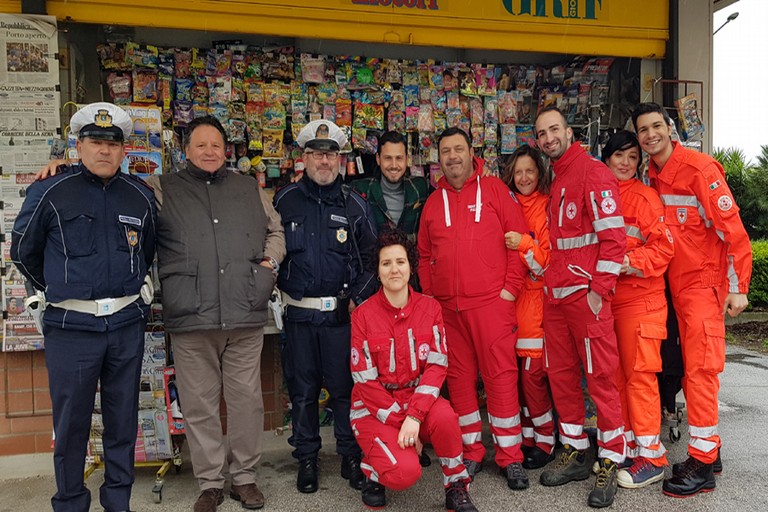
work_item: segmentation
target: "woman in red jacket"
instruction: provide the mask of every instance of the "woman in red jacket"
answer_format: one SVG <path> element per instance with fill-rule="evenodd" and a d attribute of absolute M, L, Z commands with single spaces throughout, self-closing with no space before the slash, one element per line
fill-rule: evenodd
<path fill-rule="evenodd" d="M 618 473 L 618 485 L 625 488 L 639 488 L 664 479 L 663 467 L 667 465 L 666 450 L 660 439 L 661 405 L 656 373 L 662 370 L 660 349 L 662 340 L 666 337 L 667 305 L 665 295 L 664 273 L 674 252 L 672 235 L 664 222 L 664 207 L 657 193 L 636 178 L 640 162 L 640 146 L 634 134 L 622 129 L 612 136 L 603 150 L 602 159 L 619 181 L 619 190 L 627 240 L 627 250 L 616 286 L 613 304 L 614 324 L 618 345 L 620 362 L 617 373 L 617 385 L 620 394 L 627 447 L 627 463 L 632 459 L 631 465 Z"/>
<path fill-rule="evenodd" d="M 352 312 L 351 370 L 354 382 L 350 418 L 354 433 L 363 453 L 361 467 L 367 478 L 362 495 L 363 504 L 376 508 L 386 506 L 385 488 L 403 490 L 413 485 L 421 476 L 419 457 L 423 443 L 431 443 L 442 467 L 446 497 L 445 509 L 463 512 L 476 512 L 466 489 L 470 479 L 462 460 L 463 448 L 458 417 L 447 400 L 438 395 L 446 377 L 448 358 L 441 308 L 436 300 L 416 292 L 408 285 L 417 263 L 416 248 L 401 231 L 386 231 L 379 236 L 373 261 L 381 284 L 379 291 Z"/>
<path fill-rule="evenodd" d="M 555 442 L 553 416 L 548 384 L 542 356 L 544 332 L 543 327 L 543 273 L 549 263 L 550 251 L 549 233 L 546 220 L 549 186 L 548 174 L 537 149 L 524 145 L 516 149 L 505 166 L 503 181 L 510 187 L 521 206 L 529 228 L 528 233 L 509 232 L 505 234 L 506 248 L 517 251 L 528 271 L 522 293 L 516 302 L 519 329 L 516 347 L 519 369 L 519 393 L 522 412 L 524 467 L 528 469 L 541 468 L 553 459 Z"/>

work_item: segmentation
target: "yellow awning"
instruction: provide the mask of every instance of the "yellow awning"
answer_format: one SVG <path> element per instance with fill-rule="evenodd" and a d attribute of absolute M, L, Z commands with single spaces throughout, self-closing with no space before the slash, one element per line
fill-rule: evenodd
<path fill-rule="evenodd" d="M 55 0 L 47 2 L 48 13 L 63 21 L 197 30 L 367 42 L 567 54 L 605 55 L 650 58 L 663 58 L 668 35 L 668 0 L 625 1 L 621 0 L 327 0 L 323 2 L 316 0 L 207 0 L 162 3 L 155 0 L 139 0 L 128 2 L 89 0 Z"/>

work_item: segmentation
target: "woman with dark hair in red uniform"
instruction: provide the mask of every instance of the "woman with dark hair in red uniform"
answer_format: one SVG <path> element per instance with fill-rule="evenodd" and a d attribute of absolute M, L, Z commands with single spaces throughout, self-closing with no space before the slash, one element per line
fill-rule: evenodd
<path fill-rule="evenodd" d="M 388 231 L 379 236 L 373 261 L 382 288 L 352 312 L 351 366 L 354 384 L 350 417 L 354 433 L 363 453 L 361 468 L 367 478 L 361 498 L 366 506 L 378 508 L 386 505 L 385 488 L 402 491 L 413 485 L 421 476 L 419 457 L 423 443 L 431 443 L 442 467 L 447 509 L 462 512 L 476 512 L 467 491 L 470 479 L 462 460 L 463 449 L 458 417 L 447 400 L 439 395 L 447 370 L 448 358 L 441 308 L 437 301 L 415 291 L 408 285 L 418 260 L 415 247 L 401 231 Z"/>

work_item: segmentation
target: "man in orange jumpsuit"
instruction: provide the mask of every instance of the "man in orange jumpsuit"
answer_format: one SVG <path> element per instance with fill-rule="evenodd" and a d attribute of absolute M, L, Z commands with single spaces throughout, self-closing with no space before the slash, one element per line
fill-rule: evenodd
<path fill-rule="evenodd" d="M 561 111 L 553 107 L 543 109 L 536 118 L 535 131 L 540 150 L 553 160 L 555 178 L 552 185 L 547 215 L 552 249 L 550 264 L 544 275 L 546 299 L 544 308 L 545 360 L 554 403 L 559 416 L 560 438 L 565 447 L 555 467 L 544 471 L 539 478 L 543 486 L 555 486 L 589 478 L 590 474 L 585 452 L 590 444 L 584 429 L 585 411 L 580 382 L 583 367 L 589 391 L 597 408 L 599 464 L 595 486 L 588 496 L 588 505 L 598 508 L 610 506 L 616 494 L 618 465 L 624 462 L 626 446 L 619 396 L 615 379 L 618 362 L 618 354 L 611 300 L 626 250 L 626 242 L 617 181 L 605 165 L 589 156 L 579 144 L 572 142 L 573 133 Z"/>
<path fill-rule="evenodd" d="M 666 334 L 667 304 L 665 290 L 664 274 L 674 253 L 674 240 L 664 221 L 664 208 L 657 193 L 636 178 L 642 154 L 635 134 L 621 129 L 609 139 L 602 152 L 602 159 L 619 181 L 619 188 L 627 240 L 627 250 L 616 287 L 613 308 L 620 363 L 617 373 L 617 385 L 620 393 L 627 445 L 628 467 L 618 473 L 618 485 L 625 488 L 640 488 L 662 480 L 667 463 L 666 450 L 660 440 L 661 410 L 657 373 L 662 369 L 660 346 Z"/>
<path fill-rule="evenodd" d="M 673 467 L 673 477 L 664 481 L 663 490 L 666 495 L 681 497 L 714 490 L 713 464 L 717 459 L 721 442 L 718 430 L 718 411 L 719 373 L 723 371 L 725 360 L 725 311 L 735 318 L 746 307 L 752 264 L 751 246 L 720 164 L 710 156 L 686 149 L 671 140 L 671 121 L 661 106 L 653 103 L 643 103 L 637 107 L 632 116 L 641 147 L 651 158 L 649 169 L 651 184 L 659 193 L 666 210 L 666 220 L 675 240 L 675 254 L 669 265 L 668 279 L 679 324 L 685 371 L 683 386 L 687 402 L 690 440 L 687 461 Z"/>
<path fill-rule="evenodd" d="M 495 459 L 510 488 L 521 491 L 529 486 L 529 479 L 523 467 L 522 440 L 517 385 L 517 362 L 514 351 L 517 335 L 515 300 L 522 288 L 525 270 L 518 254 L 505 248 L 504 233 L 509 231 L 526 232 L 527 226 L 520 207 L 501 180 L 492 176 L 481 176 L 484 161 L 475 158 L 468 134 L 457 128 L 447 128 L 438 139 L 439 159 L 445 177 L 438 181 L 438 189 L 426 201 L 418 234 L 419 263 L 418 273 L 425 294 L 434 296 L 442 306 L 449 349 L 448 358 L 447 381 L 451 404 L 459 417 L 464 447 L 464 462 L 471 478 L 480 470 L 485 451 L 481 438 L 482 426 L 477 394 L 478 370 L 483 378 L 487 394 L 488 416 L 496 450 Z"/>

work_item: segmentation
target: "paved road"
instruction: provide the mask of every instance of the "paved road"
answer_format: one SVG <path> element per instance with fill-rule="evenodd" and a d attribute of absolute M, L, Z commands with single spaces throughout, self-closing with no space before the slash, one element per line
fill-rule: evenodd
<path fill-rule="evenodd" d="M 768 443 L 764 440 L 768 432 L 768 356 L 729 346 L 726 370 L 722 376 L 720 429 L 724 440 L 723 452 L 724 474 L 718 478 L 715 492 L 683 500 L 663 497 L 660 484 L 639 490 L 620 490 L 612 511 L 649 511 L 664 510 L 687 511 L 768 511 L 768 491 L 765 483 L 768 472 Z M 365 510 L 358 495 L 338 475 L 338 459 L 332 452 L 331 429 L 324 429 L 326 446 L 321 457 L 321 490 L 314 495 L 301 495 L 295 489 L 295 469 L 285 437 L 269 435 L 259 473 L 259 483 L 267 498 L 266 510 L 283 512 L 308 511 L 327 511 L 332 512 Z M 528 491 L 514 492 L 508 490 L 504 480 L 486 463 L 486 470 L 479 474 L 471 492 L 480 511 L 559 511 L 590 510 L 586 505 L 586 496 L 594 480 L 574 483 L 558 488 L 545 488 L 538 484 L 540 470 L 531 472 L 532 487 Z M 41 476 L 19 479 L 8 479 L 9 475 L 16 475 L 31 464 L 19 459 L 0 461 L 0 512 L 38 512 L 49 510 L 49 498 L 55 486 L 46 455 Z M 198 493 L 188 462 L 180 474 L 168 473 L 161 504 L 153 504 L 151 490 L 155 477 L 151 469 L 139 469 L 134 491 L 133 510 L 145 512 L 190 511 Z M 388 492 L 389 511 L 444 511 L 440 470 L 434 463 L 415 487 L 404 492 Z M 685 459 L 685 445 L 678 443 L 669 446 L 671 462 Z M 102 473 L 98 471 L 87 481 L 96 501 Z M 219 511 L 230 512 L 243 510 L 237 502 L 226 499 Z M 91 511 L 102 510 L 94 504 Z"/>

